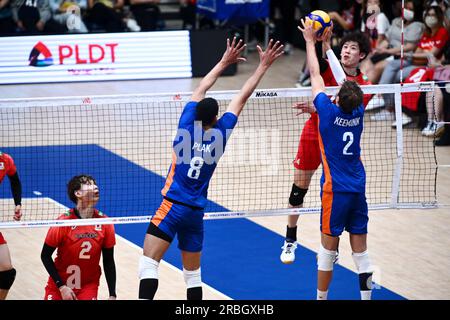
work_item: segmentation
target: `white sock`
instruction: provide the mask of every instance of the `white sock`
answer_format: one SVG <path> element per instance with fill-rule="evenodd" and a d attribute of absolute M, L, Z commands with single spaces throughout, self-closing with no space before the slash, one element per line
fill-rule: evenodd
<path fill-rule="evenodd" d="M 371 300 L 371 292 L 373 291 L 369 290 L 365 290 L 367 291 L 360 291 L 361 295 L 361 300 Z"/>
<path fill-rule="evenodd" d="M 328 291 L 323 291 L 317 290 L 317 300 L 327 300 L 327 297 Z"/>

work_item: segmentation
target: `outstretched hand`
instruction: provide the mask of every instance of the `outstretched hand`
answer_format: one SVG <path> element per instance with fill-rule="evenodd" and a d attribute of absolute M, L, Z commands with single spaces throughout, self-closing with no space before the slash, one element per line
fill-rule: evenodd
<path fill-rule="evenodd" d="M 260 62 L 260 66 L 268 67 L 278 58 L 282 55 L 283 55 L 283 50 L 284 46 L 278 41 L 274 42 L 271 38 L 265 51 L 262 50 L 262 49 L 258 44 L 257 49 L 259 54 Z"/>
<path fill-rule="evenodd" d="M 327 28 L 326 29 L 322 34 L 321 36 L 316 36 L 316 40 L 318 41 L 322 41 L 325 44 L 329 46 L 331 46 L 331 39 L 333 28 L 333 22 L 331 22 L 331 26 Z"/>
<path fill-rule="evenodd" d="M 315 43 L 317 39 L 316 32 L 313 28 L 312 23 L 307 22 L 306 24 L 305 19 L 301 19 L 301 26 L 298 26 L 298 30 L 300 30 L 303 34 L 303 36 L 306 42 L 311 42 Z"/>
<path fill-rule="evenodd" d="M 312 113 L 316 112 L 314 105 L 309 102 L 298 102 L 293 105 L 292 108 L 298 110 L 296 116 L 298 116 L 305 113 Z"/>
<path fill-rule="evenodd" d="M 247 45 L 243 43 L 242 39 L 237 42 L 236 43 L 236 38 L 235 36 L 230 44 L 230 38 L 227 38 L 227 48 L 222 58 L 222 62 L 223 62 L 227 65 L 231 65 L 238 62 L 242 62 L 246 61 L 246 58 L 240 56 L 246 46 Z"/>

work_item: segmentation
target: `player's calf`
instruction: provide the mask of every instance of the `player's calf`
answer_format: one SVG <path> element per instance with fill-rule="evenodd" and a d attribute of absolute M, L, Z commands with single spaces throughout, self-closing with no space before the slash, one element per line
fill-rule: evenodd
<path fill-rule="evenodd" d="M 16 271 L 13 267 L 12 269 L 4 271 L 0 271 L 0 289 L 3 290 L 9 290 L 14 282 L 15 280 L 16 275 Z"/>
<path fill-rule="evenodd" d="M 361 253 L 352 253 L 352 257 L 353 259 L 359 275 L 359 281 L 361 297 L 362 300 L 371 300 L 372 282 L 373 268 L 371 264 L 367 250 Z"/>
<path fill-rule="evenodd" d="M 283 263 L 288 264 L 295 262 L 295 251 L 297 247 L 297 226 L 291 227 L 288 224 L 286 231 L 286 237 L 284 245 L 282 247 L 282 252 L 280 256 L 280 259 Z M 308 189 L 304 189 L 300 188 L 294 183 L 292 187 L 291 193 L 289 199 L 289 205 L 292 207 L 299 207 L 303 205 L 304 199 Z"/>
<path fill-rule="evenodd" d="M 153 300 L 153 299 L 158 287 L 158 274 L 159 262 L 156 261 L 146 256 L 142 256 L 140 259 L 139 268 L 139 277 L 140 281 L 139 290 L 139 299 Z"/>
<path fill-rule="evenodd" d="M 202 289 L 201 272 L 201 268 L 200 268 L 196 270 L 190 271 L 183 268 L 183 274 L 187 289 L 187 300 L 202 300 Z"/>

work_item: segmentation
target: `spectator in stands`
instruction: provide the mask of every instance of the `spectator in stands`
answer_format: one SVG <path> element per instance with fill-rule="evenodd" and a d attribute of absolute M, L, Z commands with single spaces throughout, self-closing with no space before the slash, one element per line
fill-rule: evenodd
<path fill-rule="evenodd" d="M 385 39 L 379 41 L 371 57 L 365 61 L 362 70 L 366 71 L 370 81 L 377 84 L 384 69 L 389 62 L 400 58 L 402 32 L 402 18 L 398 17 L 393 20 L 391 25 L 385 34 Z M 415 8 L 413 0 L 405 0 L 405 6 L 404 17 L 403 21 L 404 25 L 404 46 L 403 51 L 405 53 L 414 51 L 424 31 L 425 27 L 423 23 L 415 20 Z"/>
<path fill-rule="evenodd" d="M 128 29 L 132 31 L 140 31 L 140 28 L 136 21 L 130 17 L 125 17 L 123 12 L 124 0 L 88 0 L 88 19 L 91 31 L 104 30 L 107 32 L 122 32 Z"/>
<path fill-rule="evenodd" d="M 434 92 L 427 92 L 426 102 L 427 120 L 427 124 L 422 131 L 422 135 L 432 137 L 438 137 L 442 135 L 441 139 L 437 140 L 435 145 L 450 145 L 450 126 L 443 123 L 445 121 L 450 121 L 450 92 L 446 88 L 449 83 L 450 85 L 450 42 L 447 41 L 447 45 L 445 46 L 442 61 L 432 58 L 428 66 L 434 69 L 433 78 L 436 82 L 436 86 Z"/>
<path fill-rule="evenodd" d="M 450 32 L 450 4 L 449 0 L 425 0 L 424 5 L 426 7 L 439 6 L 444 14 L 444 25 Z"/>
<path fill-rule="evenodd" d="M 382 5 L 380 0 L 363 0 L 362 7 L 362 11 L 361 32 L 366 33 L 371 41 L 372 49 L 375 49 L 379 43 L 386 39 L 386 34 L 390 26 L 390 22 L 382 10 Z"/>
<path fill-rule="evenodd" d="M 158 5 L 161 0 L 129 0 L 130 4 L 130 9 L 142 31 L 153 31 L 157 30 L 158 22 L 160 18 L 161 13 Z"/>
<path fill-rule="evenodd" d="M 63 33 L 67 31 L 66 27 L 58 23 L 52 18 L 52 14 L 49 2 L 49 0 L 12 0 L 11 4 L 12 8 L 13 18 L 21 32 L 33 34 L 40 33 L 50 33 L 54 34 Z"/>
<path fill-rule="evenodd" d="M 13 19 L 12 18 L 12 13 L 10 4 L 10 0 L 0 0 L 0 35 L 5 34 L 11 34 L 15 32 L 15 24 Z"/>
<path fill-rule="evenodd" d="M 82 19 L 82 15 L 87 8 L 87 0 L 50 0 L 50 4 L 53 12 L 53 16 L 56 21 L 62 25 L 65 25 L 70 33 L 87 33 L 88 30 Z"/>
<path fill-rule="evenodd" d="M 424 18 L 426 28 L 421 38 L 417 47 L 414 52 L 407 52 L 405 55 L 405 59 L 403 62 L 403 79 L 407 78 L 411 71 L 419 66 L 427 65 L 431 58 L 435 58 L 439 59 L 442 57 L 443 49 L 449 38 L 448 32 L 443 26 L 443 13 L 440 7 L 430 7 L 425 11 Z M 402 62 L 399 58 L 389 62 L 383 72 L 379 84 L 385 84 L 396 83 L 400 82 L 400 77 Z M 383 94 L 384 103 L 386 107 L 392 109 L 394 102 L 392 94 Z M 413 120 L 404 114 L 403 117 L 403 125 L 407 125 Z"/>
<path fill-rule="evenodd" d="M 279 38 L 281 42 L 284 46 L 284 53 L 287 55 L 291 54 L 293 50 L 292 46 L 294 33 L 296 29 L 296 25 L 295 16 L 296 10 L 297 0 L 271 0 L 270 5 L 271 12 L 270 15 L 272 20 L 277 20 L 277 8 L 279 11 L 280 23 L 275 24 L 280 27 Z"/>
<path fill-rule="evenodd" d="M 183 24 L 182 28 L 186 30 L 192 30 L 196 28 L 196 0 L 179 0 L 180 4 L 180 15 L 183 22 Z"/>

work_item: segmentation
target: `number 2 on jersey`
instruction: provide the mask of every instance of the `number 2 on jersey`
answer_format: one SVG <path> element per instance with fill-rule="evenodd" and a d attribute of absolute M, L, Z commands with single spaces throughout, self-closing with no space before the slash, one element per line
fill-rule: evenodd
<path fill-rule="evenodd" d="M 343 136 L 343 140 L 345 143 L 348 139 L 348 141 L 343 150 L 343 154 L 346 155 L 353 155 L 353 153 L 352 152 L 348 152 L 348 150 L 352 144 L 354 140 L 354 137 L 352 132 L 345 132 Z"/>
<path fill-rule="evenodd" d="M 200 170 L 202 167 L 204 163 L 204 159 L 200 157 L 196 156 L 197 157 L 193 157 L 190 163 L 190 168 L 188 171 L 187 176 L 192 179 L 198 179 L 200 175 Z"/>

